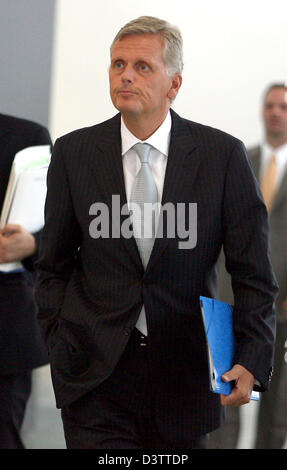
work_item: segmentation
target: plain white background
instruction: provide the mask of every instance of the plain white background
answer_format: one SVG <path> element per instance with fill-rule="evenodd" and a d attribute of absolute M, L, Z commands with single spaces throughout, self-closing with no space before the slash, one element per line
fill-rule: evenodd
<path fill-rule="evenodd" d="M 80 0 L 58 0 L 56 6 L 56 21 L 53 65 L 50 128 L 53 139 L 71 130 L 103 121 L 116 113 L 109 98 L 108 74 L 110 44 L 118 31 L 127 21 L 142 15 L 151 15 L 166 19 L 180 28 L 184 42 L 184 60 L 183 85 L 173 107 L 176 112 L 189 119 L 219 128 L 240 138 L 248 147 L 256 142 L 263 136 L 260 117 L 261 95 L 267 84 L 273 81 L 285 81 L 287 77 L 286 47 L 287 43 L 287 0 L 243 0 L 239 2 L 232 0 L 150 0 L 139 1 L 131 0 Z"/>

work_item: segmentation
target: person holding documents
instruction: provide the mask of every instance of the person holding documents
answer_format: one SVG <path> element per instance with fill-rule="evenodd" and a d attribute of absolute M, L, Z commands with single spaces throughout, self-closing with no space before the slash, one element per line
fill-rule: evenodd
<path fill-rule="evenodd" d="M 269 257 L 267 212 L 259 189 L 248 162 L 244 146 L 239 140 L 221 131 L 182 118 L 170 108 L 182 84 L 182 39 L 179 30 L 163 20 L 151 17 L 141 17 L 122 27 L 112 44 L 109 74 L 111 99 L 119 114 L 100 124 L 72 132 L 56 141 L 48 173 L 45 223 L 37 267 L 39 271 L 36 293 L 39 310 L 39 319 L 49 352 L 57 407 L 61 408 L 67 448 L 129 448 L 186 449 L 206 447 L 207 434 L 222 423 L 222 404 L 239 406 L 249 401 L 255 378 L 261 391 L 267 390 L 271 376 L 274 339 L 274 303 L 277 287 Z M 235 365 L 227 374 L 227 380 L 236 380 L 237 384 L 231 395 L 221 397 L 210 391 L 205 335 L 200 306 L 200 296 L 214 297 L 216 293 L 216 263 L 222 244 L 225 248 L 236 294 L 234 314 L 238 345 L 235 356 Z"/>
<path fill-rule="evenodd" d="M 31 390 L 31 369 L 47 364 L 48 360 L 46 349 L 43 343 L 36 318 L 36 306 L 34 296 L 34 263 L 36 255 L 39 233 L 31 234 L 23 227 L 17 224 L 7 224 L 0 231 L 0 449 L 16 449 L 24 447 L 20 434 L 26 406 Z M 26 120 L 6 115 L 0 114 L 0 212 L 3 206 L 11 169 L 15 154 L 26 147 L 51 144 L 51 140 L 47 129 L 36 123 Z M 17 268 L 13 270 L 7 269 L 7 263 L 17 263 Z"/>

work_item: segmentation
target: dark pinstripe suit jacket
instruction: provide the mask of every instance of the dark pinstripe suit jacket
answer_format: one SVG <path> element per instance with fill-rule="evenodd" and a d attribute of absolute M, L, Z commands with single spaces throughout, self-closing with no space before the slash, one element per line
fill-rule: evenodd
<path fill-rule="evenodd" d="M 199 305 L 199 295 L 214 296 L 216 292 L 215 264 L 223 242 L 233 276 L 236 294 L 235 329 L 239 344 L 235 360 L 248 368 L 263 385 L 267 388 L 272 359 L 274 327 L 273 303 L 277 288 L 268 254 L 268 232 L 266 211 L 248 163 L 243 145 L 240 141 L 220 131 L 182 119 L 171 110 L 173 125 L 162 202 L 198 203 L 197 246 L 190 250 L 178 249 L 179 239 L 164 238 L 156 240 L 147 268 L 144 272 L 134 238 L 105 238 L 93 239 L 89 234 L 89 225 L 94 216 L 89 215 L 89 208 L 95 202 L 103 202 L 111 209 L 113 195 L 120 195 L 123 205 L 126 201 L 122 164 L 119 115 L 101 124 L 73 132 L 56 141 L 49 171 L 46 207 L 46 222 L 43 233 L 42 247 L 38 263 L 39 277 L 37 292 L 39 307 L 39 318 L 50 352 L 52 375 L 58 408 L 73 401 L 102 382 L 113 370 L 126 345 L 144 301 L 149 334 L 152 380 L 156 398 L 155 408 L 160 432 L 180 440 L 181 436 L 193 438 L 212 430 L 220 424 L 221 410 L 218 397 L 209 392 L 207 363 L 204 334 Z"/>

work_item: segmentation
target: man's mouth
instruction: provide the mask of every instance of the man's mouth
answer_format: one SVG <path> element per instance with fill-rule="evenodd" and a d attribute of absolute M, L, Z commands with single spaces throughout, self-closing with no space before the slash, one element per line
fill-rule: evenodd
<path fill-rule="evenodd" d="M 281 124 L 281 123 L 280 119 L 271 119 L 269 122 L 270 125 L 273 126 L 280 126 Z"/>
<path fill-rule="evenodd" d="M 126 96 L 135 95 L 136 93 L 136 92 L 129 90 L 123 89 L 125 90 L 119 90 L 118 93 L 119 94 Z"/>

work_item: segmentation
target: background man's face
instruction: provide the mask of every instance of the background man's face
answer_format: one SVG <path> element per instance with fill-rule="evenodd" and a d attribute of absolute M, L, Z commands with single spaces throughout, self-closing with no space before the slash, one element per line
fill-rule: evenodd
<path fill-rule="evenodd" d="M 123 115 L 151 116 L 159 118 L 165 117 L 166 113 L 170 106 L 170 90 L 173 82 L 172 77 L 168 76 L 165 64 L 163 58 L 163 42 L 159 35 L 151 34 L 125 36 L 122 40 L 116 42 L 112 51 L 111 64 L 109 73 L 111 98 L 114 105 Z"/>
<path fill-rule="evenodd" d="M 283 88 L 274 88 L 270 90 L 265 99 L 263 109 L 263 118 L 265 126 L 266 131 L 266 135 L 274 138 L 283 139 L 285 138 L 287 142 L 287 93 L 286 89 L 282 87 Z"/>

